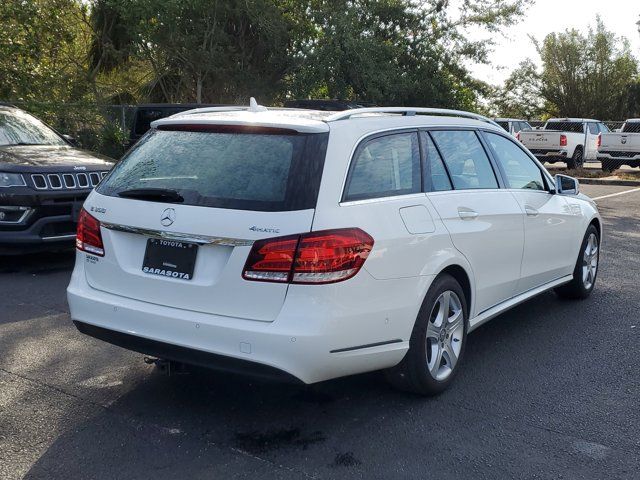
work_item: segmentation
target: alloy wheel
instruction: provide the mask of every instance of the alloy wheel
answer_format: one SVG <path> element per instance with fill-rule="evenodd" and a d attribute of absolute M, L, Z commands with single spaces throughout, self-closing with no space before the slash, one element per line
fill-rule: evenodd
<path fill-rule="evenodd" d="M 591 233 L 588 238 L 583 254 L 582 269 L 582 277 L 584 288 L 588 290 L 591 289 L 595 281 L 598 267 L 598 241 L 597 236 L 593 233 Z"/>
<path fill-rule="evenodd" d="M 461 352 L 464 333 L 464 314 L 461 301 L 457 294 L 451 290 L 447 290 L 440 295 L 433 306 L 428 323 L 426 337 L 426 359 L 428 371 L 435 380 L 442 381 L 449 377 L 454 370 Z"/>

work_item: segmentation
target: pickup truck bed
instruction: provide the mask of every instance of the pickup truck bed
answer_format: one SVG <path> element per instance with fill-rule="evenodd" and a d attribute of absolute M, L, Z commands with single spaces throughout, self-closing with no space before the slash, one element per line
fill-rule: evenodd
<path fill-rule="evenodd" d="M 605 133 L 601 133 L 598 148 L 597 158 L 602 164 L 602 170 L 610 172 L 624 165 L 635 167 L 640 167 L 640 121 L 636 120 L 628 121 L 624 124 L 621 132 Z"/>

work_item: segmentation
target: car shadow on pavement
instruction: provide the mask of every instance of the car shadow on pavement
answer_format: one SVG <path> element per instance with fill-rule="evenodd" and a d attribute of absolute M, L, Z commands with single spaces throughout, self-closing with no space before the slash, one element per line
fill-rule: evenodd
<path fill-rule="evenodd" d="M 594 333 L 581 317 L 598 305 L 591 300 L 577 303 L 560 301 L 550 292 L 520 306 L 489 323 L 470 336 L 464 366 L 451 389 L 438 397 L 426 399 L 392 390 L 378 373 L 363 374 L 307 387 L 260 381 L 193 368 L 189 375 L 165 376 L 142 362 L 141 356 L 83 337 L 79 339 L 99 351 L 97 361 L 110 358 L 105 365 L 86 365 L 86 371 L 76 371 L 77 384 L 61 388 L 72 396 L 66 400 L 72 414 L 27 473 L 26 478 L 132 478 L 241 477 L 257 475 L 261 478 L 346 477 L 366 474 L 366 478 L 389 478 L 405 471 L 406 477 L 419 477 L 426 467 L 433 474 L 451 478 L 495 455 L 498 448 L 506 462 L 499 474 L 514 477 L 526 470 L 561 473 L 577 456 L 569 437 L 599 438 L 601 431 L 585 432 L 577 420 L 591 412 L 590 397 L 599 396 L 601 387 L 590 389 L 582 375 L 597 379 L 600 372 L 589 371 L 584 359 L 591 355 L 580 342 L 568 349 L 562 338 L 572 337 L 580 325 L 587 344 Z M 613 456 L 599 465 L 610 469 Z M 432 453 L 438 451 L 450 452 L 446 459 Z M 411 458 L 412 449 L 422 452 L 419 458 Z M 564 363 L 574 374 L 555 367 Z M 547 464 L 550 454 L 557 459 L 554 465 Z M 582 465 L 585 473 L 595 466 Z M 521 459 L 523 450 L 527 450 L 527 459 Z"/>

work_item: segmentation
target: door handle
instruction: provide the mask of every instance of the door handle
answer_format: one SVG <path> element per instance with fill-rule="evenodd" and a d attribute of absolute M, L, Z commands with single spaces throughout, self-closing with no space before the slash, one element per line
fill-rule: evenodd
<path fill-rule="evenodd" d="M 525 209 L 526 215 L 532 217 L 536 217 L 539 215 L 539 211 L 531 206 L 525 205 Z"/>
<path fill-rule="evenodd" d="M 475 211 L 469 208 L 463 207 L 459 207 L 458 210 L 458 214 L 460 218 L 464 220 L 468 220 L 477 218 L 479 214 Z"/>

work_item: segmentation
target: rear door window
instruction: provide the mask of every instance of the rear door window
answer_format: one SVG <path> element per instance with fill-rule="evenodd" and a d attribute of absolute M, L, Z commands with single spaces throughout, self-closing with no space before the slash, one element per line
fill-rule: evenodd
<path fill-rule="evenodd" d="M 352 161 L 343 200 L 349 201 L 417 193 L 421 191 L 420 157 L 417 132 L 391 134 L 366 140 L 358 147 Z"/>
<path fill-rule="evenodd" d="M 498 183 L 489 159 L 479 139 L 474 131 L 458 130 L 460 131 L 431 131 L 432 136 L 442 156 L 454 186 L 455 190 L 470 189 L 498 189 Z"/>
<path fill-rule="evenodd" d="M 588 124 L 589 133 L 595 135 L 599 133 L 598 127 L 597 124 L 593 123 L 588 123 L 587 126 Z"/>
<path fill-rule="evenodd" d="M 282 211 L 314 208 L 320 183 L 328 134 L 300 134 L 296 132 L 267 129 L 261 134 L 235 128 L 213 127 L 211 131 L 156 130 L 139 142 L 102 183 L 97 191 L 105 195 L 117 196 L 124 191 L 142 189 L 168 189 L 177 192 L 184 200 L 184 204 L 246 210 L 271 211 Z"/>

